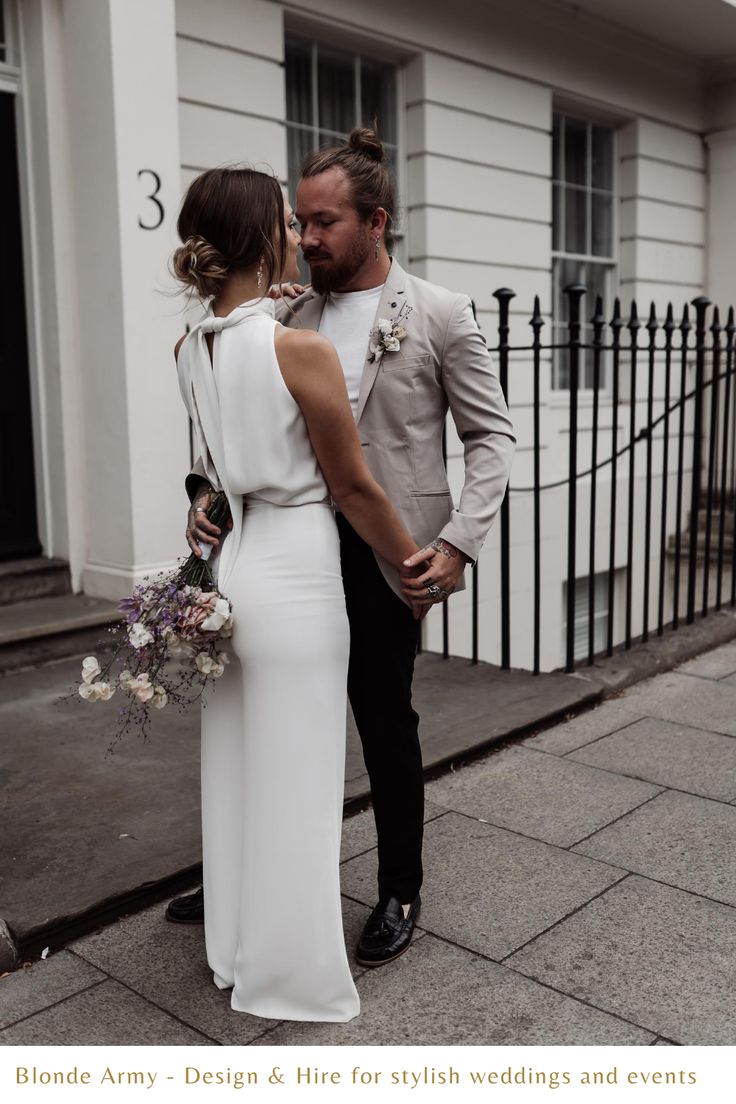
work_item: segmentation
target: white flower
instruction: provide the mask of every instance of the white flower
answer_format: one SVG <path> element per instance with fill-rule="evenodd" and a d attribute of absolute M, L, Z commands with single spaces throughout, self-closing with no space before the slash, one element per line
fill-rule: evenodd
<path fill-rule="evenodd" d="M 151 703 L 155 709 L 161 709 L 165 707 L 168 699 L 165 689 L 159 685 L 154 686 L 154 695 Z"/>
<path fill-rule="evenodd" d="M 83 683 L 79 688 L 79 695 L 85 700 L 94 702 L 102 700 L 105 701 L 109 700 L 115 692 L 115 688 L 111 684 L 104 682 L 96 682 L 94 683 Z"/>
<path fill-rule="evenodd" d="M 119 673 L 119 680 L 120 686 L 124 689 L 128 689 L 128 686 L 133 677 L 131 670 L 126 669 Z"/>
<path fill-rule="evenodd" d="M 210 674 L 211 673 L 213 678 L 217 678 L 221 677 L 224 672 L 225 664 L 222 662 L 215 661 L 212 666 Z"/>
<path fill-rule="evenodd" d="M 145 672 L 129 680 L 127 684 L 126 689 L 137 697 L 140 702 L 145 704 L 154 696 L 154 689 L 150 682 L 149 673 Z"/>
<path fill-rule="evenodd" d="M 139 649 L 153 641 L 153 636 L 142 622 L 136 622 L 128 629 L 128 638 L 131 644 L 135 649 Z"/>
<path fill-rule="evenodd" d="M 89 656 L 84 659 L 82 663 L 82 678 L 85 684 L 90 684 L 99 675 L 101 670 L 97 658 L 93 656 Z"/>
<path fill-rule="evenodd" d="M 202 651 L 197 654 L 195 660 L 196 666 L 200 673 L 207 675 L 211 673 L 215 664 L 208 652 Z"/>
<path fill-rule="evenodd" d="M 400 343 L 397 338 L 389 335 L 385 337 L 384 341 L 385 345 L 385 351 L 392 352 L 399 351 L 400 347 Z"/>
<path fill-rule="evenodd" d="M 379 330 L 381 334 L 386 335 L 390 334 L 393 326 L 393 324 L 390 320 L 384 319 L 378 319 L 377 325 Z"/>
<path fill-rule="evenodd" d="M 225 624 L 230 616 L 230 605 L 227 599 L 220 598 L 216 601 L 214 610 L 203 620 L 200 627 L 201 631 L 210 632 L 215 632 L 221 629 Z"/>

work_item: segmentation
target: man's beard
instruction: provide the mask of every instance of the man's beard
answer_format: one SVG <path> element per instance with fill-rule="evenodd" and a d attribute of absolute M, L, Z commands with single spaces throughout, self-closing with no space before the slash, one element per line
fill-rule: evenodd
<path fill-rule="evenodd" d="M 315 292 L 321 295 L 334 291 L 340 291 L 351 281 L 369 257 L 371 244 L 370 238 L 367 234 L 364 239 L 357 238 L 353 243 L 349 252 L 340 262 L 333 261 L 310 268 L 312 286 Z M 309 265 L 309 256 L 304 257 Z M 315 256 L 320 256 L 318 251 Z"/>

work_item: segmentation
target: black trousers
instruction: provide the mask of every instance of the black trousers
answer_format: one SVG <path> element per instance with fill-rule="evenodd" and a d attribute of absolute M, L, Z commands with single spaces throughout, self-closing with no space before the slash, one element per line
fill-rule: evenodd
<path fill-rule="evenodd" d="M 422 759 L 418 733 L 419 716 L 412 707 L 412 681 L 420 627 L 408 606 L 388 587 L 371 549 L 352 528 L 342 514 L 338 514 L 343 580 L 351 635 L 348 694 L 362 744 L 365 763 L 369 775 L 378 842 L 378 898 L 391 894 L 405 904 L 415 899 L 422 883 L 422 850 L 424 807 Z"/>

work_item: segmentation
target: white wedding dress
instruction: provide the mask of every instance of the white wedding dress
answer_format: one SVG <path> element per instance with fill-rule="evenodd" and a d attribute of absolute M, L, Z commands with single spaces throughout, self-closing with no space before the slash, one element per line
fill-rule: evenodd
<path fill-rule="evenodd" d="M 202 804 L 205 935 L 208 961 L 220 989 L 232 987 L 231 1008 L 267 1018 L 347 1022 L 359 1013 L 359 998 L 350 972 L 342 927 L 339 862 L 344 784 L 346 692 L 349 635 L 341 576 L 338 535 L 328 492 L 313 451 L 301 411 L 285 385 L 274 351 L 275 320 L 272 300 L 247 302 L 222 319 L 209 313 L 192 330 L 178 352 L 179 382 L 210 481 L 227 492 L 234 524 L 218 555 L 218 587 L 233 603 L 234 619 L 229 663 L 202 711 Z M 212 364 L 204 335 L 214 332 Z"/>

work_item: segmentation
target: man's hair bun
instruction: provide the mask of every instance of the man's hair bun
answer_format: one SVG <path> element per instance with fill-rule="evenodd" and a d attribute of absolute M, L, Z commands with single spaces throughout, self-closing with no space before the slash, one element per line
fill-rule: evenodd
<path fill-rule="evenodd" d="M 369 157 L 379 163 L 385 161 L 385 151 L 382 143 L 373 129 L 366 127 L 359 127 L 353 129 L 348 138 L 348 145 L 351 150 Z"/>

